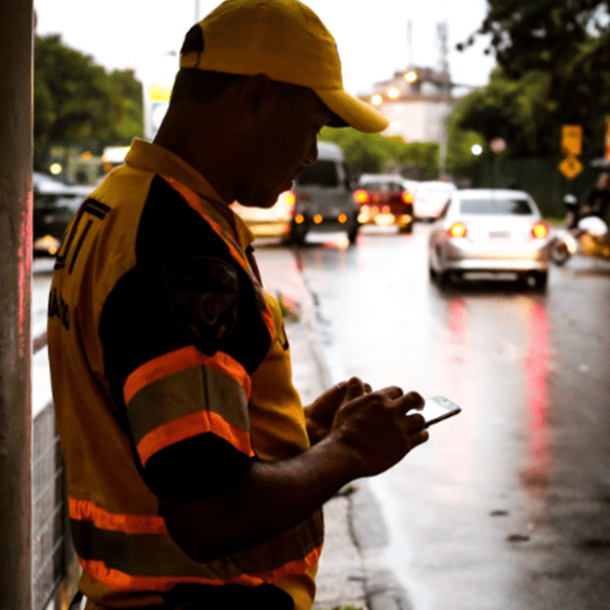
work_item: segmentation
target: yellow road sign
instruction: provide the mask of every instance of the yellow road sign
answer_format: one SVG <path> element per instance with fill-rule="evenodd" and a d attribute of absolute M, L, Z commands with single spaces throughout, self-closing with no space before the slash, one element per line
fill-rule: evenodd
<path fill-rule="evenodd" d="M 583 166 L 576 157 L 572 156 L 568 156 L 558 166 L 560 171 L 569 179 L 573 179 L 577 175 L 583 170 Z"/>
<path fill-rule="evenodd" d="M 568 155 L 580 155 L 582 151 L 582 134 L 583 130 L 581 125 L 562 125 L 561 146 L 561 153 Z"/>

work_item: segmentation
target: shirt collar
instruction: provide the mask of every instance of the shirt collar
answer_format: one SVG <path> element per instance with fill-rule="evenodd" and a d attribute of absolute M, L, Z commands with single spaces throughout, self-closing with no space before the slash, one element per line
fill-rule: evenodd
<path fill-rule="evenodd" d="M 213 187 L 202 174 L 176 154 L 159 145 L 135 138 L 125 158 L 125 163 L 136 168 L 162 175 L 169 176 L 197 193 L 213 211 L 219 221 L 222 217 L 222 226 L 229 230 L 229 224 L 215 208 L 218 204 L 226 207 L 233 217 L 237 240 L 244 250 L 254 242 L 254 236 L 238 214 L 233 211 L 227 203 L 223 201 Z"/>

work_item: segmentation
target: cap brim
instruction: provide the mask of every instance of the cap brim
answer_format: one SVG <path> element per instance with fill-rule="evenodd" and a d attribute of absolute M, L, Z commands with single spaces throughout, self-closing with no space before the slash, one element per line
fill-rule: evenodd
<path fill-rule="evenodd" d="M 326 105 L 332 112 L 336 114 L 339 120 L 330 122 L 328 126 L 335 127 L 351 126 L 360 131 L 367 133 L 373 133 L 380 132 L 387 128 L 389 124 L 388 119 L 367 103 L 342 90 L 318 90 L 314 89 L 315 93 Z"/>

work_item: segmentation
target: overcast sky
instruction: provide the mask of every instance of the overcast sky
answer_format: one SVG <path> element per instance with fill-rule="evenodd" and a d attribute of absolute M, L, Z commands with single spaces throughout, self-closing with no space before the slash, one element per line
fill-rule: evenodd
<path fill-rule="evenodd" d="M 406 69 L 412 61 L 417 66 L 434 68 L 439 66 L 440 50 L 437 33 L 437 22 L 446 21 L 448 30 L 448 59 L 453 82 L 476 86 L 486 84 L 494 62 L 492 56 L 484 56 L 485 40 L 461 53 L 455 50 L 455 44 L 466 39 L 480 26 L 486 12 L 487 0 L 336 0 L 304 0 L 317 13 L 336 39 L 343 67 L 345 88 L 353 94 L 368 94 L 373 83 L 388 79 L 397 71 Z M 65 44 L 92 56 L 96 62 L 109 69 L 133 67 L 141 78 L 146 70 L 157 64 L 164 53 L 179 51 L 184 35 L 194 22 L 197 3 L 201 19 L 218 4 L 218 0 L 108 0 L 93 3 L 89 0 L 35 0 L 39 36 L 59 32 Z M 177 58 L 165 59 L 172 67 L 177 64 Z M 411 45 L 408 44 L 408 25 L 411 21 Z"/>

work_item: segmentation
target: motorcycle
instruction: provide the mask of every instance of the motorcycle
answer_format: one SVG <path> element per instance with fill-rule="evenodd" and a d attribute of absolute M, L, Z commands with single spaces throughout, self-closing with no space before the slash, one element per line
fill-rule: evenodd
<path fill-rule="evenodd" d="M 610 234 L 607 224 L 598 216 L 593 215 L 585 207 L 579 215 L 577 198 L 572 195 L 565 195 L 563 202 L 567 210 L 566 217 L 566 227 L 557 231 L 549 244 L 549 254 L 552 262 L 559 266 L 564 265 L 571 257 L 577 253 L 599 258 L 610 259 Z"/>

